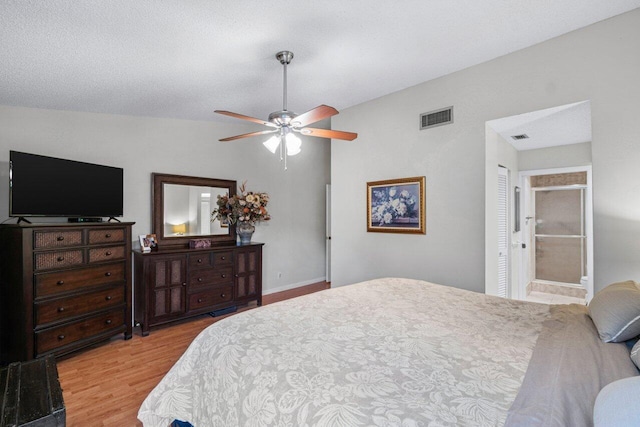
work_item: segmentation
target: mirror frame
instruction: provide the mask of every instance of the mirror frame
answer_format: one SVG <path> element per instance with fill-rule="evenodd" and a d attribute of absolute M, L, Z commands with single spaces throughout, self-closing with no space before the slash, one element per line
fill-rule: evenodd
<path fill-rule="evenodd" d="M 231 245 L 236 245 L 236 234 L 235 225 L 229 225 L 229 235 L 194 235 L 182 237 L 166 237 L 164 234 L 164 197 L 163 184 L 171 184 L 197 186 L 212 187 L 218 187 L 227 189 L 230 196 L 235 195 L 237 190 L 237 182 L 233 180 L 226 180 L 176 175 L 156 173 L 152 173 L 152 191 L 153 209 L 152 213 L 153 231 L 157 238 L 158 247 L 171 246 L 179 246 L 188 247 L 191 239 L 203 239 L 210 240 L 213 245 L 220 245 L 224 244 Z"/>

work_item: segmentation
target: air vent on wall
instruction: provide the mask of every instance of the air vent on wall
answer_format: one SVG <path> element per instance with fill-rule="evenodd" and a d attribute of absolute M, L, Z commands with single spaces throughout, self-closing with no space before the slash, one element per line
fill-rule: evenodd
<path fill-rule="evenodd" d="M 514 135 L 510 137 L 515 140 L 519 140 L 528 139 L 529 137 L 529 136 L 525 134 L 522 134 L 518 135 Z"/>
<path fill-rule="evenodd" d="M 451 123 L 453 123 L 453 106 L 425 113 L 420 115 L 420 130 L 421 130 Z"/>

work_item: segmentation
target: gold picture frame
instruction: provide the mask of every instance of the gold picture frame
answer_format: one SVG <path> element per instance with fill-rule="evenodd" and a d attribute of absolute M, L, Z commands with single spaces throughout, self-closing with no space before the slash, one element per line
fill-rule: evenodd
<path fill-rule="evenodd" d="M 412 234 L 426 234 L 425 176 L 367 182 L 367 232 L 403 233 Z"/>

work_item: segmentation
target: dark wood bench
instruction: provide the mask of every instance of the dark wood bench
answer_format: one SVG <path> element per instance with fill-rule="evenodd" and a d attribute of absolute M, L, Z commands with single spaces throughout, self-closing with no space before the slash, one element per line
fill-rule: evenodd
<path fill-rule="evenodd" d="M 53 355 L 25 362 L 17 362 L 0 369 L 0 427 L 63 427 L 66 423 L 66 415 L 62 392 L 59 382 L 56 364 Z"/>

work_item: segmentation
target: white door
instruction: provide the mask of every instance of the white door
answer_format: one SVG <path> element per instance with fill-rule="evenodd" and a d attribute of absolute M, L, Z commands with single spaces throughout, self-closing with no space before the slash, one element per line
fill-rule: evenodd
<path fill-rule="evenodd" d="M 508 171 L 505 167 L 499 166 L 498 169 L 498 290 L 497 295 L 501 297 L 508 297 L 508 291 L 509 287 L 508 278 L 509 233 L 508 190 Z"/>
<path fill-rule="evenodd" d="M 326 188 L 326 280 L 327 282 L 331 282 L 331 185 L 327 183 Z"/>

